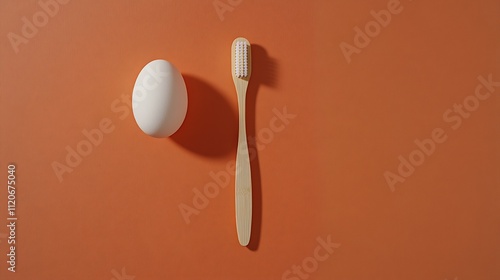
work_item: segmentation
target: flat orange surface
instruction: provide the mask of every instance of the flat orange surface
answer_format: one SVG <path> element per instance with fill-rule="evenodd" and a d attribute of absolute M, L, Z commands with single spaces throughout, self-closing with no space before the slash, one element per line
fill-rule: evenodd
<path fill-rule="evenodd" d="M 500 2 L 495 0 L 461 1 L 380 0 L 370 1 L 159 0 L 147 1 L 4 0 L 0 2 L 0 183 L 0 279 L 136 279 L 323 279 L 362 280 L 367 279 L 500 280 L 500 127 Z M 141 68 L 154 59 L 168 59 L 182 72 L 188 89 L 189 106 L 186 121 L 172 138 L 156 139 L 143 134 L 135 123 L 130 106 L 132 87 Z M 237 101 L 230 70 L 230 49 L 232 40 L 242 35 L 252 43 L 253 69 L 247 100 L 248 133 L 252 143 L 253 225 L 250 246 L 241 248 L 237 240 L 234 209 L 234 160 L 236 155 Z M 8 211 L 8 164 L 15 164 L 15 209 L 11 216 Z M 15 272 L 7 262 L 15 245 Z M 13 232 L 8 228 L 9 218 L 17 218 Z"/>

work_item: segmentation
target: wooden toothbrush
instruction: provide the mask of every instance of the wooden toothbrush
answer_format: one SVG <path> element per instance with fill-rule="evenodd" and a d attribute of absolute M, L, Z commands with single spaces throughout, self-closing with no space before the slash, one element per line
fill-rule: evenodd
<path fill-rule="evenodd" d="M 235 184 L 235 199 L 236 221 L 238 240 L 242 246 L 247 246 L 250 240 L 252 216 L 252 193 L 251 172 L 246 132 L 245 111 L 245 104 L 247 88 L 251 74 L 251 45 L 247 39 L 239 37 L 233 41 L 231 52 L 232 75 L 237 93 L 239 113 L 239 126 L 238 141 L 236 161 Z"/>

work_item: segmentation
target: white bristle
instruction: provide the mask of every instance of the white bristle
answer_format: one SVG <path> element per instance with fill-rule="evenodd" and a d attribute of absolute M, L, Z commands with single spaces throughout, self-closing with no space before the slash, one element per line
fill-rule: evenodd
<path fill-rule="evenodd" d="M 235 76 L 239 78 L 243 78 L 248 76 L 248 46 L 245 41 L 237 41 L 235 45 L 235 56 L 234 61 L 235 65 Z"/>

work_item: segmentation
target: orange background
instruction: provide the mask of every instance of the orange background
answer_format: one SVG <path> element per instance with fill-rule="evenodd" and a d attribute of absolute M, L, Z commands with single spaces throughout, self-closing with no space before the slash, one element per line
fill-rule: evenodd
<path fill-rule="evenodd" d="M 219 18 L 211 0 L 155 1 L 70 1 L 15 53 L 7 36 L 11 32 L 21 35 L 22 19 L 42 10 L 36 1 L 0 1 L 0 112 L 1 116 L 0 181 L 6 182 L 8 162 L 17 164 L 17 273 L 7 272 L 5 226 L 0 227 L 0 279 L 113 279 L 123 269 L 137 279 L 282 279 L 284 272 L 313 254 L 319 237 L 341 244 L 326 261 L 321 262 L 309 279 L 459 279 L 500 280 L 500 211 L 499 88 L 454 131 L 441 115 L 475 91 L 479 75 L 500 81 L 500 5 L 498 1 L 400 1 L 403 8 L 348 64 L 338 45 L 342 42 L 353 44 L 356 26 L 362 28 L 373 18 L 369 11 L 386 9 L 388 1 L 282 1 L 244 0 Z M 193 189 L 200 190 L 213 179 L 208 174 L 225 170 L 227 163 L 235 158 L 237 126 L 236 95 L 230 73 L 230 48 L 233 38 L 244 35 L 253 45 L 253 71 L 248 97 L 248 132 L 251 137 L 267 131 L 275 109 L 297 115 L 282 131 L 276 131 L 252 163 L 254 210 L 252 239 L 248 249 L 238 244 L 235 225 L 233 180 L 186 224 L 178 208 L 181 203 L 192 206 Z M 138 73 L 147 62 L 159 58 L 171 61 L 183 74 L 188 88 L 189 106 L 186 122 L 173 138 L 154 139 L 141 132 L 128 108 L 116 113 L 111 104 L 124 106 L 130 95 Z M 443 128 L 448 138 L 392 193 L 384 177 L 385 171 L 397 172 L 399 154 L 406 158 L 416 147 L 414 140 L 429 138 L 434 128 Z M 67 145 L 74 149 L 85 138 L 81 131 L 96 129 L 106 117 L 114 128 L 71 173 L 64 173 L 60 183 L 51 165 L 55 161 L 65 163 Z M 6 187 L 0 188 L 0 222 L 6 221 Z"/>

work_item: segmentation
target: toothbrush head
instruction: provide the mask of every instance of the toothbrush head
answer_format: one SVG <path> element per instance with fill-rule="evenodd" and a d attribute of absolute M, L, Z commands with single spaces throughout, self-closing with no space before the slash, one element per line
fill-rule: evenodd
<path fill-rule="evenodd" d="M 233 78 L 237 78 L 247 80 L 249 80 L 251 73 L 251 47 L 249 42 L 246 38 L 239 37 L 233 41 L 232 48 L 232 60 Z"/>

